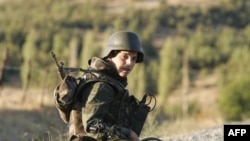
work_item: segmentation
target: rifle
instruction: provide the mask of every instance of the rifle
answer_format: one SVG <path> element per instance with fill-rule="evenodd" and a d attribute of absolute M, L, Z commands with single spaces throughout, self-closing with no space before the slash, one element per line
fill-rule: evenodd
<path fill-rule="evenodd" d="M 58 73 L 61 79 L 63 80 L 64 79 L 66 75 L 66 71 L 64 67 L 64 63 L 62 62 L 59 63 L 61 64 L 58 63 L 57 58 L 54 52 L 52 50 L 51 55 L 56 64 L 58 69 Z"/>
<path fill-rule="evenodd" d="M 51 55 L 56 64 L 58 69 L 58 73 L 59 75 L 62 80 L 68 75 L 73 72 L 80 72 L 78 71 L 85 72 L 89 72 L 89 70 L 80 68 L 78 67 L 75 68 L 71 67 L 64 67 L 64 63 L 62 62 L 58 63 L 57 57 L 56 56 L 54 52 L 52 50 Z"/>

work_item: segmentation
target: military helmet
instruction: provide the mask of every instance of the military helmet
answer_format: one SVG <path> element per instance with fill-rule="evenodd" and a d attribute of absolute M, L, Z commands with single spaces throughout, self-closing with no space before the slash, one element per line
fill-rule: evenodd
<path fill-rule="evenodd" d="M 138 54 L 137 58 L 136 63 L 138 63 L 142 62 L 144 57 L 143 50 L 142 45 L 141 47 L 140 39 L 138 35 L 132 32 L 128 31 L 120 31 L 111 35 L 104 50 L 103 55 L 104 58 L 109 56 L 110 52 L 116 50 L 136 51 Z"/>

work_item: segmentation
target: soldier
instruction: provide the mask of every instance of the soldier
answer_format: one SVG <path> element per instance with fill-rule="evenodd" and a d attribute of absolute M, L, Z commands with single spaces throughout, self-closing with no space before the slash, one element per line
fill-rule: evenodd
<path fill-rule="evenodd" d="M 127 77 L 137 63 L 142 63 L 144 56 L 142 48 L 138 34 L 128 31 L 120 31 L 111 35 L 104 50 L 102 58 L 94 57 L 88 61 L 89 67 L 89 72 L 84 74 L 84 83 L 80 82 L 77 87 L 76 94 L 74 102 L 68 97 L 60 91 L 60 84 L 56 89 L 54 94 L 56 106 L 59 111 L 61 117 L 65 122 L 69 123 L 69 133 L 71 141 L 105 141 L 122 140 L 139 141 L 139 133 L 134 130 L 137 126 L 134 119 L 136 111 L 134 110 L 138 110 L 139 101 L 134 96 L 129 94 L 126 88 L 127 84 Z M 76 88 L 75 83 L 71 87 Z"/>

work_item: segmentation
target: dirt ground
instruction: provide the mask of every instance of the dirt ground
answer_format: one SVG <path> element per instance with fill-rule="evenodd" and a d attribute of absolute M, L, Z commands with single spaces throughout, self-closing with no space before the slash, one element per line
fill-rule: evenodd
<path fill-rule="evenodd" d="M 44 94 L 37 90 L 29 90 L 24 101 L 21 101 L 23 93 L 21 89 L 10 87 L 2 87 L 0 94 L 0 125 L 1 123 L 0 130 L 0 137 L 1 141 L 18 141 L 49 140 L 54 139 L 51 141 L 64 141 L 61 139 L 65 138 L 65 133 L 68 126 L 60 120 L 57 112 L 53 104 L 53 98 L 51 93 Z"/>

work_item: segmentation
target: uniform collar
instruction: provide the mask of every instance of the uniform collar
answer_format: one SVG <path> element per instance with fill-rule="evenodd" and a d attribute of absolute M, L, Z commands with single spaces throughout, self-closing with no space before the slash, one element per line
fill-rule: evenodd
<path fill-rule="evenodd" d="M 119 81 L 125 86 L 127 86 L 127 77 L 120 77 L 116 70 L 115 66 L 111 63 L 103 59 L 96 57 L 92 57 L 88 62 L 91 69 L 97 70 L 102 72 L 115 79 Z"/>

